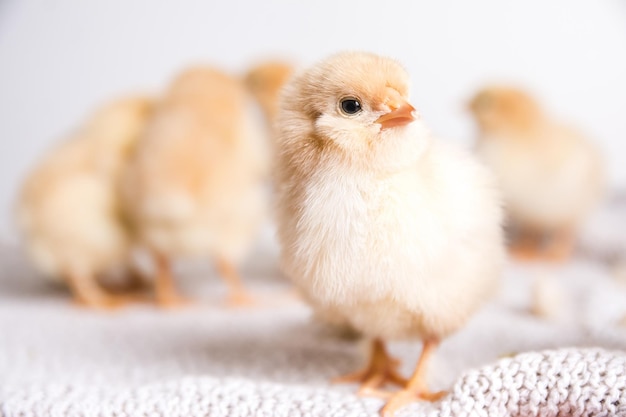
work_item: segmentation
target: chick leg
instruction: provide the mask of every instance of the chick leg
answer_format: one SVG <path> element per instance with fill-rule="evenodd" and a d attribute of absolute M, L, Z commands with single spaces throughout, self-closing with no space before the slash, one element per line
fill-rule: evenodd
<path fill-rule="evenodd" d="M 106 309 L 112 309 L 121 306 L 127 301 L 121 297 L 117 297 L 108 293 L 100 287 L 95 278 L 90 275 L 83 275 L 70 272 L 67 276 L 67 280 L 74 299 L 80 304 L 91 308 Z"/>
<path fill-rule="evenodd" d="M 387 383 L 391 383 L 402 386 L 406 385 L 407 380 L 396 371 L 400 361 L 388 355 L 383 342 L 379 339 L 373 339 L 371 346 L 371 351 L 368 365 L 362 370 L 333 379 L 333 383 L 361 383 L 358 395 L 371 395 L 378 388 L 382 387 Z"/>
<path fill-rule="evenodd" d="M 509 243 L 509 252 L 516 260 L 527 261 L 537 259 L 542 257 L 542 244 L 541 233 L 532 228 L 524 227 L 513 237 Z"/>
<path fill-rule="evenodd" d="M 544 251 L 544 257 L 549 260 L 559 262 L 563 262 L 570 258 L 574 248 L 575 242 L 575 234 L 572 228 L 564 228 L 552 233 L 548 244 Z"/>
<path fill-rule="evenodd" d="M 187 300 L 182 297 L 177 290 L 174 281 L 170 260 L 166 256 L 156 252 L 154 255 L 156 269 L 155 292 L 155 296 L 157 304 L 162 307 L 169 308 L 176 307 L 187 303 Z"/>
<path fill-rule="evenodd" d="M 147 302 L 151 301 L 150 292 L 152 284 L 147 276 L 137 267 L 132 264 L 125 269 L 123 279 L 125 280 L 115 289 L 115 293 L 128 299 L 128 301 L 141 302 Z"/>
<path fill-rule="evenodd" d="M 397 410 L 408 404 L 418 400 L 437 401 L 447 394 L 446 392 L 432 392 L 427 387 L 426 380 L 426 368 L 434 350 L 436 349 L 439 343 L 434 339 L 425 340 L 422 352 L 413 374 L 404 389 L 392 395 L 387 403 L 381 411 L 381 417 L 392 417 Z"/>
<path fill-rule="evenodd" d="M 218 258 L 217 263 L 217 268 L 220 275 L 228 287 L 229 293 L 226 303 L 231 306 L 243 306 L 255 304 L 254 298 L 250 295 L 241 281 L 240 277 L 232 263 L 223 258 Z"/>
<path fill-rule="evenodd" d="M 98 279 L 98 283 L 106 290 L 114 294 L 137 295 L 147 289 L 152 287 L 152 284 L 138 268 L 134 266 L 126 266 L 121 272 L 121 276 L 116 280 L 110 281 L 106 276 L 101 279 Z"/>
<path fill-rule="evenodd" d="M 149 287 L 150 285 L 149 278 L 144 275 L 144 273 L 136 266 L 132 265 L 127 267 L 127 269 L 125 272 L 125 283 L 127 287 L 126 290 L 141 290 Z"/>

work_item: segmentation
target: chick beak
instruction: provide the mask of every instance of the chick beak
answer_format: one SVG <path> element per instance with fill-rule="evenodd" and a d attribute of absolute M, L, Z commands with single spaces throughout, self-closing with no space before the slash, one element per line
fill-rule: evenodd
<path fill-rule="evenodd" d="M 397 97 L 387 102 L 387 106 L 391 109 L 391 111 L 379 117 L 375 122 L 380 124 L 382 129 L 387 129 L 389 128 L 403 126 L 412 122 L 417 119 L 417 115 L 415 113 L 415 109 L 411 104 L 401 97 Z"/>

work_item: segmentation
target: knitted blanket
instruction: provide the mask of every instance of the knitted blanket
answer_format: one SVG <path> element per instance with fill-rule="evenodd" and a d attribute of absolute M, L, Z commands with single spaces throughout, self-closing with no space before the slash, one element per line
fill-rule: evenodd
<path fill-rule="evenodd" d="M 217 304 L 224 293 L 224 286 L 207 265 L 185 265 L 178 270 L 183 291 L 198 300 L 194 306 L 166 312 L 144 304 L 110 313 L 86 310 L 70 304 L 66 291 L 41 279 L 16 249 L 4 247 L 0 255 L 0 417 L 33 416 L 88 417 L 151 416 L 175 417 L 226 416 L 344 417 L 377 416 L 382 403 L 381 399 L 355 397 L 355 385 L 330 385 L 329 379 L 362 366 L 366 351 L 364 343 L 342 337 L 312 319 L 308 306 L 292 301 L 250 309 L 223 309 Z M 446 389 L 451 393 L 437 403 L 417 403 L 403 409 L 397 416 L 626 416 L 626 337 L 626 286 L 601 262 L 579 259 L 565 266 L 508 265 L 499 296 L 468 322 L 466 327 L 442 343 L 430 366 L 430 382 L 433 389 Z M 257 253 L 242 273 L 254 292 L 267 298 L 288 288 L 275 267 L 275 249 L 270 246 L 264 253 Z M 391 352 L 403 361 L 402 373 L 409 375 L 421 350 L 418 342 L 392 343 Z"/>
<path fill-rule="evenodd" d="M 2 394 L 8 398 L 3 404 L 1 411 L 5 416 L 45 415 L 58 416 L 214 416 L 218 417 L 271 416 L 378 416 L 379 401 L 362 399 L 327 388 L 282 384 L 234 378 L 186 377 L 175 380 L 130 388 L 112 387 L 105 384 L 95 387 L 67 384 L 39 384 L 20 389 L 5 389 Z M 626 358 L 622 353 L 606 351 L 601 349 L 562 349 L 558 350 L 524 354 L 463 374 L 453 388 L 449 396 L 436 404 L 416 404 L 402 411 L 403 416 L 541 416 L 626 416 Z"/>

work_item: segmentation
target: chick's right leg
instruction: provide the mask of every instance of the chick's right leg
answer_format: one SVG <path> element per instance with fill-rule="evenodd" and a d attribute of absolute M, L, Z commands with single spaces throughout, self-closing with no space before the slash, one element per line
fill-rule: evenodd
<path fill-rule="evenodd" d="M 384 344 L 380 339 L 373 339 L 371 346 L 371 352 L 368 365 L 363 369 L 353 373 L 338 377 L 332 380 L 335 383 L 361 383 L 358 395 L 376 395 L 376 390 L 389 383 L 401 386 L 405 386 L 408 380 L 400 375 L 397 370 L 399 361 L 388 354 Z"/>
<path fill-rule="evenodd" d="M 168 257 L 160 253 L 155 252 L 153 255 L 154 257 L 156 270 L 155 289 L 155 294 L 156 302 L 160 307 L 171 308 L 180 306 L 188 303 L 188 300 L 181 296 L 176 287 L 172 271 L 171 263 Z"/>
<path fill-rule="evenodd" d="M 94 275 L 84 274 L 80 274 L 73 272 L 66 274 L 66 278 L 75 301 L 82 305 L 92 308 L 103 309 L 111 309 L 119 307 L 128 302 L 125 298 L 110 294 L 100 287 Z"/>
<path fill-rule="evenodd" d="M 516 229 L 514 233 L 509 236 L 509 252 L 511 256 L 519 261 L 531 261 L 541 259 L 542 255 L 542 231 L 532 227 L 524 226 Z"/>
<path fill-rule="evenodd" d="M 434 351 L 437 347 L 439 343 L 436 339 L 424 340 L 424 345 L 414 372 L 405 387 L 400 391 L 391 395 L 388 401 L 381 411 L 381 417 L 394 417 L 397 411 L 406 405 L 418 400 L 437 401 L 444 397 L 447 393 L 443 391 L 437 392 L 432 391 L 427 387 L 426 380 L 426 368 Z"/>

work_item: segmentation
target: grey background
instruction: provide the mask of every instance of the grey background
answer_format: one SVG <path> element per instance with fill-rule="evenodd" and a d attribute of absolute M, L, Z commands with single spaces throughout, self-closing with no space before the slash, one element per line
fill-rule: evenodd
<path fill-rule="evenodd" d="M 341 49 L 364 49 L 396 57 L 405 64 L 413 76 L 412 99 L 436 134 L 463 144 L 470 144 L 475 129 L 463 106 L 466 99 L 482 82 L 511 81 L 531 89 L 555 117 L 571 121 L 596 139 L 606 153 L 611 185 L 626 187 L 626 7 L 621 0 L 592 1 L 534 0 L 519 2 L 497 0 L 453 1 L 383 1 L 338 2 L 333 0 L 301 1 L 194 1 L 118 0 L 96 1 L 70 0 L 0 0 L 0 240 L 12 240 L 11 207 L 20 179 L 48 147 L 64 135 L 99 104 L 118 95 L 133 92 L 159 92 L 173 75 L 190 63 L 212 63 L 233 71 L 243 71 L 248 64 L 265 57 L 286 57 L 305 65 Z"/>

